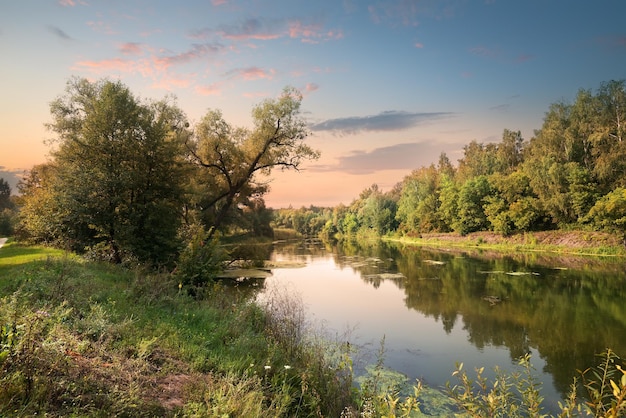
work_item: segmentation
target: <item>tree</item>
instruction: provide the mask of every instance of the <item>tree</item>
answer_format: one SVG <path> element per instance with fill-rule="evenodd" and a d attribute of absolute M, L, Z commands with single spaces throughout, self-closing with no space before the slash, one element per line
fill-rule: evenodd
<path fill-rule="evenodd" d="M 501 143 L 497 145 L 497 152 L 498 168 L 501 173 L 510 173 L 516 169 L 523 161 L 523 157 L 522 153 L 523 149 L 524 141 L 520 131 L 511 131 L 506 128 L 503 132 Z"/>
<path fill-rule="evenodd" d="M 52 152 L 54 171 L 45 184 L 44 201 L 52 201 L 57 213 L 51 221 L 57 228 L 48 231 L 55 239 L 78 251 L 91 249 L 109 257 L 113 262 L 120 262 L 127 256 L 151 263 L 163 263 L 171 261 L 176 251 L 175 237 L 180 220 L 180 208 L 182 204 L 185 153 L 182 139 L 186 122 L 184 114 L 168 101 L 141 103 L 123 83 L 104 80 L 93 82 L 73 77 L 67 84 L 66 93 L 51 103 L 50 108 L 53 120 L 47 127 L 57 135 L 57 148 Z M 25 200 L 37 199 L 35 194 L 25 196 Z"/>
<path fill-rule="evenodd" d="M 286 88 L 278 99 L 267 99 L 253 109 L 252 114 L 255 128 L 251 129 L 233 127 L 224 120 L 220 111 L 212 110 L 206 114 L 196 128 L 195 135 L 187 144 L 199 171 L 198 176 L 202 194 L 197 201 L 205 223 L 209 229 L 209 237 L 226 223 L 229 212 L 252 194 L 261 197 L 269 188 L 259 180 L 258 175 L 269 175 L 274 168 L 298 170 L 304 160 L 319 158 L 319 153 L 303 143 L 308 134 L 306 123 L 300 116 L 301 93 L 292 88 Z"/>
<path fill-rule="evenodd" d="M 485 198 L 484 210 L 493 230 L 506 236 L 517 231 L 528 231 L 537 225 L 542 218 L 538 200 L 532 191 L 529 178 L 523 172 L 518 170 L 507 175 L 499 174 L 492 175 L 489 179 L 493 192 Z"/>
<path fill-rule="evenodd" d="M 395 219 L 397 207 L 397 203 L 388 197 L 374 184 L 371 188 L 367 189 L 360 195 L 364 197 L 362 200 L 359 211 L 357 213 L 357 218 L 361 227 L 372 230 L 379 235 L 383 235 L 391 231 L 395 230 L 397 225 Z"/>
<path fill-rule="evenodd" d="M 0 236 L 7 235 L 12 235 L 16 216 L 13 203 L 11 199 L 11 186 L 2 178 L 0 178 Z"/>
<path fill-rule="evenodd" d="M 0 177 L 0 210 L 11 208 L 13 206 L 11 200 L 11 188 L 7 181 Z"/>
<path fill-rule="evenodd" d="M 459 166 L 457 172 L 457 176 L 459 181 L 463 182 L 472 178 L 483 175 L 487 176 L 496 172 L 499 170 L 498 163 L 498 150 L 496 144 L 492 143 L 486 144 L 479 143 L 474 140 L 464 147 L 464 157 L 459 162 Z"/>
<path fill-rule="evenodd" d="M 619 232 L 623 234 L 624 238 L 624 245 L 626 245 L 626 188 L 618 188 L 599 199 L 589 212 L 587 219 L 600 228 L 604 228 L 614 232 Z"/>
<path fill-rule="evenodd" d="M 491 186 L 486 176 L 478 176 L 468 180 L 460 187 L 458 197 L 458 216 L 453 223 L 452 227 L 463 236 L 468 233 L 487 229 L 489 224 L 483 208 L 486 197 L 490 195 L 491 191 Z"/>
<path fill-rule="evenodd" d="M 593 151 L 595 159 L 594 171 L 598 177 L 606 186 L 602 189 L 606 191 L 619 187 L 626 187 L 626 91 L 625 80 L 613 81 L 602 84 L 596 97 L 597 115 L 597 121 L 595 125 L 594 133 L 591 137 L 594 146 Z"/>
<path fill-rule="evenodd" d="M 20 209 L 20 220 L 17 230 L 17 234 L 21 239 L 53 244 L 60 244 L 64 235 L 64 229 L 69 229 L 72 225 L 65 225 L 64 219 L 71 219 L 63 213 L 52 191 L 54 183 L 57 179 L 56 167 L 51 162 L 34 166 L 18 184 L 19 195 L 18 202 Z"/>
<path fill-rule="evenodd" d="M 403 180 L 402 187 L 401 196 L 398 203 L 398 208 L 396 218 L 400 222 L 400 226 L 406 233 L 419 233 L 442 229 L 442 222 L 439 216 L 438 184 L 439 180 L 438 170 L 433 165 L 414 171 Z"/>

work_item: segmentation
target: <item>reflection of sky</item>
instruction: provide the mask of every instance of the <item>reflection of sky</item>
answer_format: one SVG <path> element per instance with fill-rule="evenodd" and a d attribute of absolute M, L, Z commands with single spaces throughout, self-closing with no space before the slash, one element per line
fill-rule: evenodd
<path fill-rule="evenodd" d="M 272 277 L 266 280 L 266 289 L 276 288 L 294 293 L 301 298 L 312 320 L 333 335 L 346 335 L 350 342 L 364 348 L 366 361 L 374 362 L 381 340 L 385 337 L 385 365 L 405 374 L 411 379 L 419 378 L 433 388 L 441 388 L 448 381 L 456 383 L 451 375 L 457 362 L 462 362 L 470 377 L 475 377 L 474 368 L 485 366 L 485 376 L 493 378 L 493 368 L 497 365 L 502 369 L 513 369 L 510 354 L 506 347 L 486 346 L 480 350 L 470 343 L 467 332 L 462 328 L 462 316 L 457 317 L 457 322 L 450 333 L 445 332 L 443 324 L 438 320 L 406 307 L 404 300 L 406 294 L 389 280 L 382 282 L 378 288 L 364 282 L 351 267 L 338 267 L 331 257 L 312 257 L 308 256 L 307 267 L 294 269 L 274 269 Z M 546 364 L 533 349 L 531 362 L 541 375 L 539 380 L 544 382 L 543 396 L 547 399 L 558 400 L 558 395 L 552 384 L 551 376 L 540 372 Z M 275 260 L 294 260 L 293 256 L 274 254 Z"/>

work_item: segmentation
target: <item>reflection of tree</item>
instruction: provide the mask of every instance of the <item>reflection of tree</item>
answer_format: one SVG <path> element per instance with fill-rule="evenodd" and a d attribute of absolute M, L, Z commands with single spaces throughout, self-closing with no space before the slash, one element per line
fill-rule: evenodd
<path fill-rule="evenodd" d="M 533 348 L 546 360 L 546 371 L 553 375 L 555 386 L 563 395 L 567 392 L 577 369 L 582 370 L 597 363 L 593 355 L 610 347 L 621 355 L 626 353 L 626 277 L 623 271 L 613 263 L 599 262 L 592 259 L 579 259 L 574 262 L 581 269 L 565 270 L 557 269 L 568 262 L 560 257 L 551 266 L 546 257 L 541 265 L 517 256 L 495 258 L 468 256 L 415 248 L 400 250 L 396 245 L 379 243 L 368 247 L 350 248 L 350 257 L 342 253 L 339 247 L 336 257 L 338 265 L 350 265 L 361 274 L 365 281 L 375 286 L 380 285 L 381 279 L 373 280 L 374 274 L 383 270 L 401 272 L 407 279 L 394 281 L 406 294 L 405 302 L 408 307 L 442 322 L 445 331 L 450 332 L 461 321 L 471 343 L 480 349 L 490 345 L 508 347 L 512 359 L 517 359 Z M 376 258 L 384 263 L 356 263 Z"/>

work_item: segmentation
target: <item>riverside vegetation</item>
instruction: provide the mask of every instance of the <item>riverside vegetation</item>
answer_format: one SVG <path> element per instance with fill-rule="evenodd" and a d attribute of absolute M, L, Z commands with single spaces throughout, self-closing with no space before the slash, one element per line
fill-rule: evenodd
<path fill-rule="evenodd" d="M 420 409 L 420 398 L 427 389 L 418 382 L 413 385 L 383 368 L 384 342 L 376 364 L 369 368 L 369 374 L 357 381 L 353 373 L 354 348 L 344 341 L 335 341 L 308 327 L 303 308 L 294 295 L 274 294 L 262 302 L 253 302 L 244 292 L 215 283 L 190 296 L 191 284 L 181 285 L 179 273 L 158 273 L 141 269 L 126 269 L 110 264 L 86 260 L 75 255 L 43 247 L 22 246 L 12 240 L 0 250 L 0 416 L 170 416 L 174 417 L 233 416 L 326 416 L 331 417 L 426 416 Z M 446 390 L 449 404 L 458 416 L 543 416 L 540 397 L 529 358 L 521 358 L 519 371 L 508 375 L 498 372 L 493 382 L 482 377 L 483 369 L 470 376 L 459 363 Z M 621 359 L 610 350 L 600 357 L 599 366 L 582 372 L 580 378 L 572 383 L 572 394 L 562 403 L 560 416 L 617 417 L 626 412 L 626 376 Z"/>
<path fill-rule="evenodd" d="M 51 160 L 28 171 L 19 185 L 20 196 L 12 196 L 7 182 L 0 178 L 0 234 L 18 239 L 0 249 L 0 415 L 13 416 L 387 416 L 418 414 L 419 398 L 424 389 L 418 384 L 408 392 L 379 365 L 356 387 L 352 365 L 353 347 L 342 341 L 332 342 L 307 328 L 302 309 L 292 295 L 278 295 L 262 304 L 251 301 L 244 292 L 226 288 L 215 280 L 220 269 L 252 259 L 237 247 L 224 247 L 219 240 L 241 233 L 271 239 L 274 225 L 328 238 L 393 236 L 414 239 L 429 233 L 452 232 L 463 237 L 479 232 L 528 237 L 532 244 L 540 230 L 581 230 L 587 233 L 606 232 L 622 238 L 626 224 L 626 113 L 625 81 L 604 82 L 596 95 L 581 89 L 574 104 L 558 103 L 550 107 L 540 131 L 526 144 L 519 132 L 505 130 L 500 144 L 469 143 L 456 169 L 443 153 L 437 166 L 419 168 L 386 194 L 374 184 L 348 207 L 269 210 L 262 198 L 269 189 L 265 177 L 275 168 L 298 170 L 304 161 L 317 159 L 320 153 L 303 142 L 310 133 L 300 111 L 302 93 L 287 87 L 277 99 L 266 99 L 252 109 L 252 129 L 227 124 L 219 110 L 211 110 L 193 127 L 171 97 L 158 101 L 142 101 L 120 82 L 71 78 L 64 94 L 50 104 L 52 140 Z M 540 416 L 541 404 L 531 375 L 500 376 L 493 382 L 484 381 L 480 369 L 475 381 L 459 366 L 448 395 L 460 412 L 474 416 L 497 416 L 501 413 Z M 617 416 L 623 412 L 626 382 L 618 355 L 608 350 L 599 368 L 581 372 L 581 380 L 562 408 L 562 416 Z M 584 402 L 577 390 L 588 393 Z"/>

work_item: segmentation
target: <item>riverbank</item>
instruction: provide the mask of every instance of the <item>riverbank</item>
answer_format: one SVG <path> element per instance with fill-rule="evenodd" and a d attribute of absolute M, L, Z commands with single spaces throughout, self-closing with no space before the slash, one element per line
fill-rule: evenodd
<path fill-rule="evenodd" d="M 463 236 L 456 233 L 434 233 L 422 234 L 418 237 L 385 237 L 386 240 L 439 248 L 446 247 L 473 249 L 485 249 L 507 251 L 547 252 L 560 254 L 606 256 L 626 256 L 626 248 L 623 244 L 622 236 L 601 232 L 579 231 L 538 231 L 512 235 L 507 237 L 491 232 L 475 232 Z"/>
<path fill-rule="evenodd" d="M 351 375 L 346 362 L 347 351 L 330 360 L 326 354 L 332 343 L 309 341 L 297 316 L 299 307 L 288 299 L 289 295 L 278 296 L 268 305 L 258 304 L 247 290 L 215 283 L 193 297 L 171 275 L 87 261 L 75 255 L 39 246 L 27 247 L 9 241 L 0 252 L 0 416 L 13 417 L 40 416 L 137 416 L 186 417 L 234 416 L 257 417 L 301 416 L 337 416 L 354 402 Z"/>
<path fill-rule="evenodd" d="M 438 406 L 443 400 L 459 407 L 467 404 L 461 388 L 450 395 L 462 397 L 453 401 L 446 395 L 418 385 L 416 395 L 401 399 L 396 386 L 390 386 L 399 376 L 382 368 L 382 356 L 359 387 L 354 386 L 353 365 L 354 346 L 344 340 L 334 342 L 306 327 L 304 308 L 294 294 L 272 294 L 263 305 L 254 301 L 254 288 L 228 287 L 215 282 L 193 298 L 170 274 L 126 269 L 114 265 L 87 261 L 75 255 L 44 247 L 24 247 L 9 240 L 0 253 L 0 417 L 44 416 L 143 416 L 188 417 L 237 416 L 253 417 L 312 416 L 396 416 L 419 409 L 418 400 L 433 395 Z M 510 410 L 513 393 L 504 395 L 501 408 Z M 444 414 L 424 414 L 428 416 L 450 416 L 449 410 Z M 470 406 L 482 407 L 478 398 Z"/>

